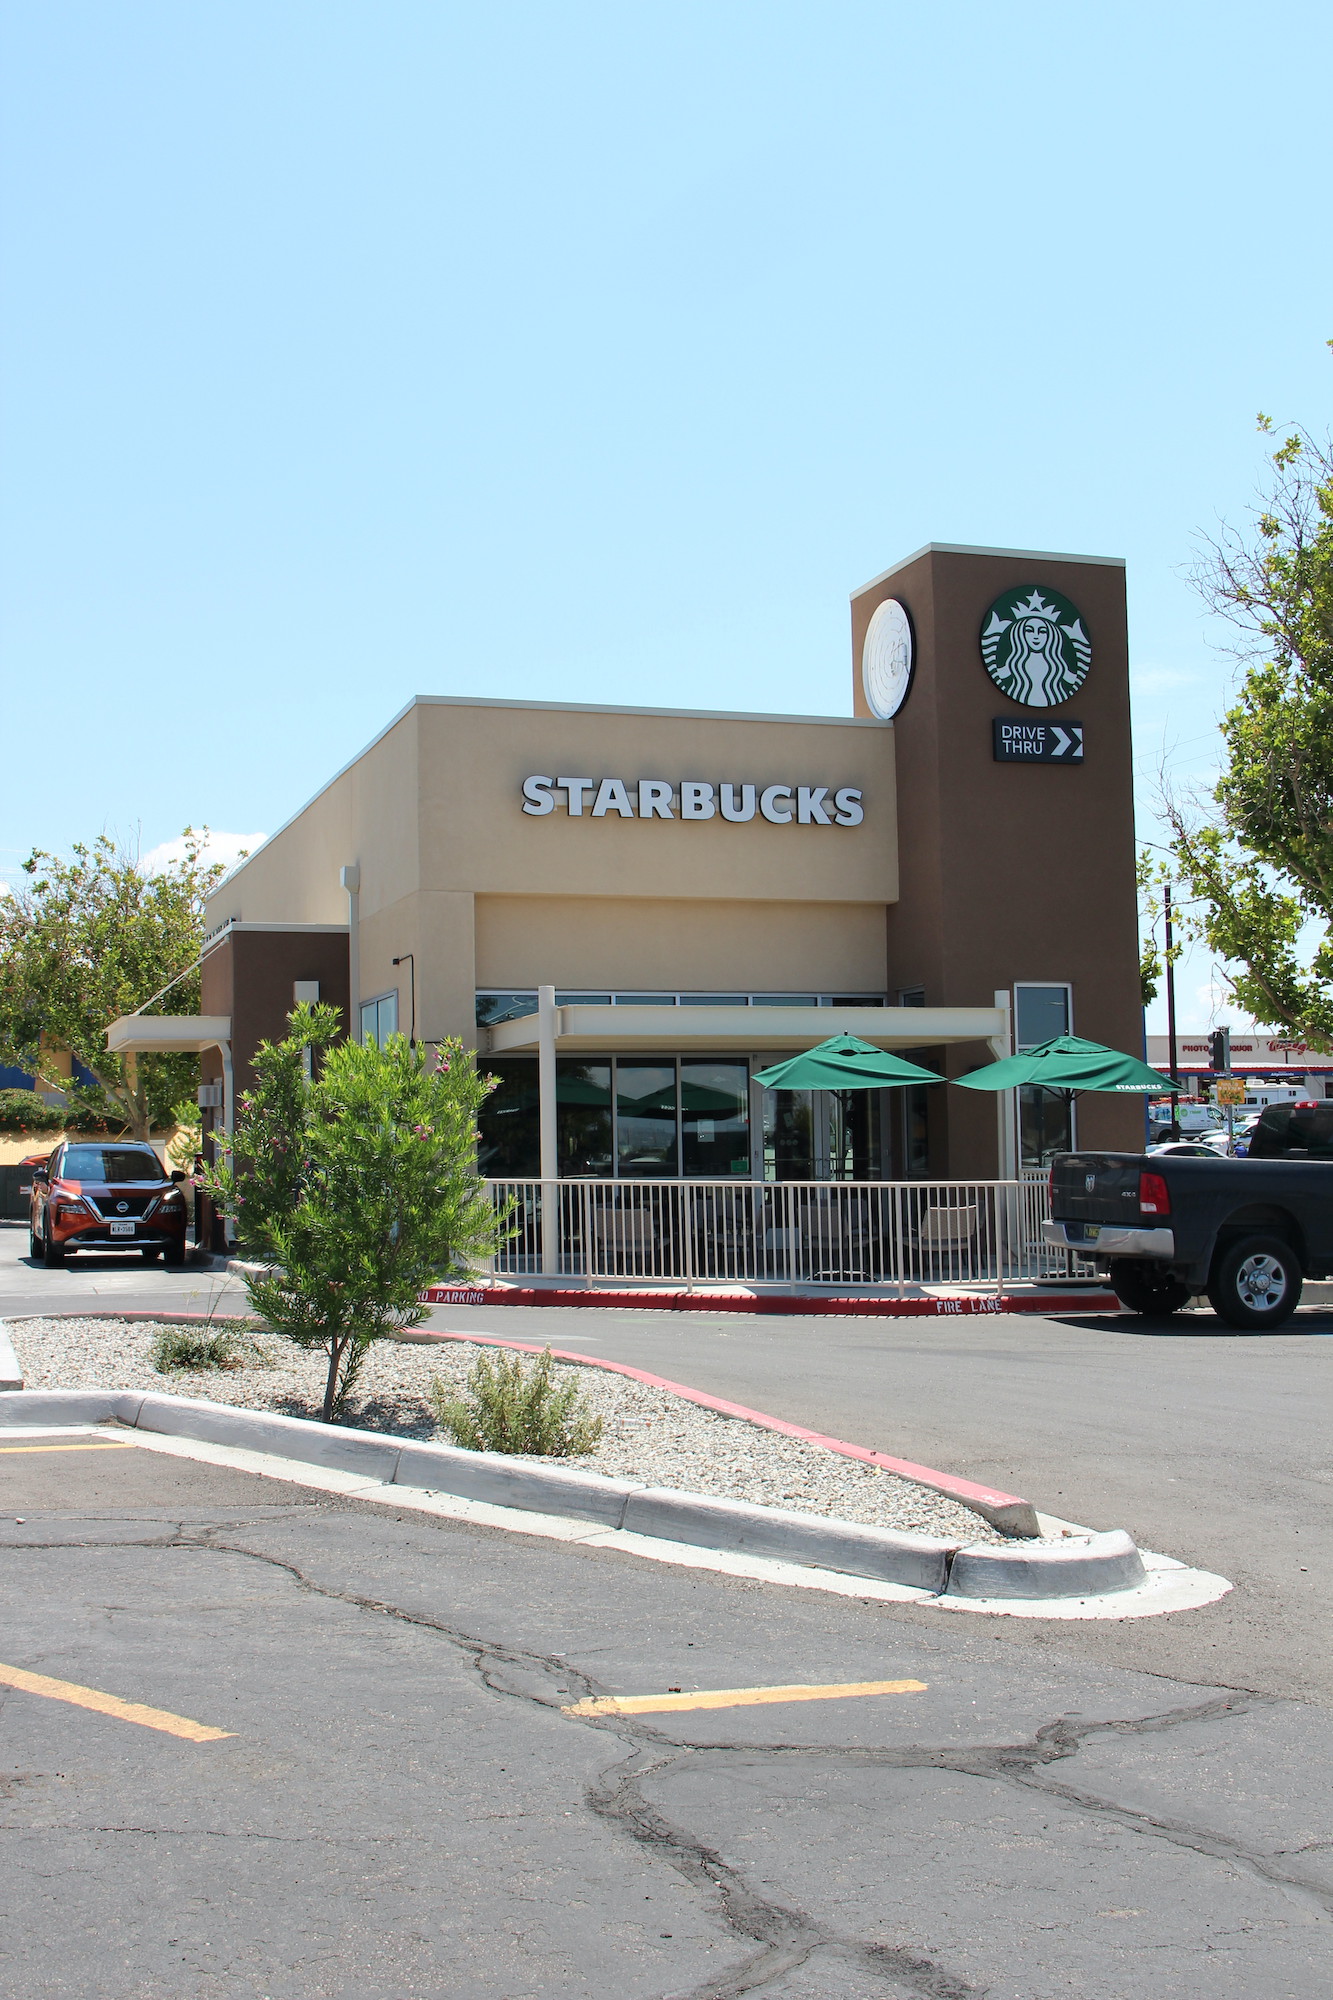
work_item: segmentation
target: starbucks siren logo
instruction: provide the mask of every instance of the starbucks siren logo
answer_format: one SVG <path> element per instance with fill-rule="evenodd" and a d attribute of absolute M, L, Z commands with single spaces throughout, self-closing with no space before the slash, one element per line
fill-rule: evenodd
<path fill-rule="evenodd" d="M 1040 709 L 1057 705 L 1071 698 L 1084 683 L 1091 663 L 1091 646 L 1075 606 L 1059 593 L 1043 586 L 1023 585 L 998 597 L 991 606 L 981 633 L 981 652 L 988 674 L 1000 690 L 1021 705 Z"/>

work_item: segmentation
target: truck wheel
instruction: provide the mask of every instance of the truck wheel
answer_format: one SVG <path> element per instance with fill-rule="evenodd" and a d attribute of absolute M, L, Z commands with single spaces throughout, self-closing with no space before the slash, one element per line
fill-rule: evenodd
<path fill-rule="evenodd" d="M 1145 1315 L 1170 1315 L 1187 1305 L 1191 1295 L 1189 1288 L 1168 1272 L 1146 1262 L 1124 1259 L 1112 1261 L 1110 1269 L 1111 1284 L 1122 1304 L 1130 1310 Z"/>
<path fill-rule="evenodd" d="M 1296 1256 L 1288 1243 L 1276 1237 L 1252 1236 L 1230 1244 L 1216 1261 L 1208 1287 L 1208 1298 L 1217 1315 L 1235 1327 L 1250 1330 L 1267 1330 L 1289 1320 L 1301 1297 L 1302 1277 Z"/>

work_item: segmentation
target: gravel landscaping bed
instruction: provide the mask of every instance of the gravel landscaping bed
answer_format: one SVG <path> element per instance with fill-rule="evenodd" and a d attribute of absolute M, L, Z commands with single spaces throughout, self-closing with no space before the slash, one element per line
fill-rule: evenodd
<path fill-rule="evenodd" d="M 594 1453 L 557 1462 L 670 1488 L 806 1511 L 866 1525 L 999 1545 L 1007 1541 L 981 1517 L 943 1495 L 820 1447 L 717 1414 L 669 1393 L 599 1369 L 555 1363 L 557 1383 L 577 1375 L 588 1407 L 604 1418 L 604 1431 Z M 318 1415 L 326 1366 L 323 1355 L 304 1352 L 276 1335 L 246 1334 L 247 1358 L 239 1368 L 159 1374 L 149 1358 L 159 1324 L 63 1316 L 12 1321 L 8 1328 L 29 1389 L 116 1389 L 164 1392 L 297 1416 Z M 353 1425 L 404 1437 L 453 1443 L 437 1426 L 427 1395 L 432 1377 L 459 1393 L 478 1355 L 497 1351 L 471 1342 L 383 1342 L 372 1348 L 347 1417 Z"/>

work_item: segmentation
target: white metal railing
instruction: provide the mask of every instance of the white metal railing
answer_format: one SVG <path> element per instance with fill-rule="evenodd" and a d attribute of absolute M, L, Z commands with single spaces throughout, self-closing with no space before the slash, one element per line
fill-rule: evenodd
<path fill-rule="evenodd" d="M 1049 1216 L 1047 1177 L 1043 1174 L 1012 1181 L 866 1182 L 575 1179 L 487 1181 L 497 1207 L 509 1210 L 493 1265 L 496 1274 L 578 1277 L 592 1284 L 626 1278 L 692 1286 L 731 1282 L 896 1287 L 930 1283 L 1003 1284 L 1027 1279 L 1091 1275 L 1091 1266 L 1044 1243 L 1040 1226 Z"/>

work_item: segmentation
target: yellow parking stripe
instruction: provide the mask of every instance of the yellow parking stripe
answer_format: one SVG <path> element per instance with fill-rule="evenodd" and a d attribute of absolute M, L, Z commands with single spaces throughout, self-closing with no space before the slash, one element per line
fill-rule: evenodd
<path fill-rule="evenodd" d="M 105 1439 L 90 1441 L 27 1446 L 7 1445 L 0 1446 L 0 1454 L 10 1455 L 72 1451 L 100 1451 L 136 1448 L 130 1440 Z"/>
<path fill-rule="evenodd" d="M 905 1679 L 843 1684 L 801 1684 L 735 1689 L 670 1693 L 646 1696 L 613 1696 L 588 1699 L 562 1708 L 563 1713 L 573 1716 L 652 1713 L 923 1692 L 928 1685 L 917 1680 Z"/>
<path fill-rule="evenodd" d="M 0 1685 L 61 1701 L 199 1743 L 225 1738 L 235 1734 L 148 1706 L 129 1702 L 99 1690 L 0 1664 Z"/>

